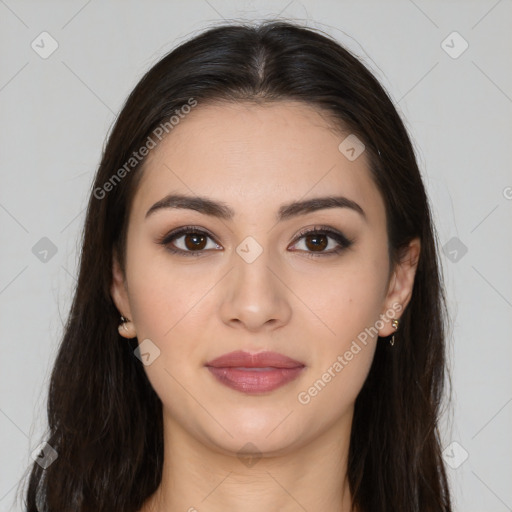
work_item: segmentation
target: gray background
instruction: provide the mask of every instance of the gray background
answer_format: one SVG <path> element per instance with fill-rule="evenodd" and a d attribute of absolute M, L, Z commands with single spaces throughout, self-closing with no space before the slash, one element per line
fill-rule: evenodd
<path fill-rule="evenodd" d="M 443 419 L 443 442 L 457 511 L 512 511 L 512 345 L 510 335 L 512 324 L 512 245 L 512 176 L 509 153 L 512 141 L 511 0 L 449 1 L 404 0 L 391 2 L 349 1 L 250 1 L 196 0 L 188 2 L 82 1 L 57 2 L 0 0 L 0 109 L 1 114 L 0 264 L 0 371 L 0 511 L 22 510 L 15 502 L 18 483 L 44 430 L 48 379 L 70 303 L 77 267 L 77 248 L 88 192 L 106 135 L 124 101 L 144 72 L 171 48 L 213 23 L 226 20 L 259 19 L 278 16 L 326 30 L 362 58 L 390 92 L 410 131 L 434 211 L 440 242 L 446 249 L 442 257 L 453 327 L 450 354 L 454 392 L 454 414 Z M 49 57 L 52 42 L 43 32 L 47 31 L 59 46 Z"/>

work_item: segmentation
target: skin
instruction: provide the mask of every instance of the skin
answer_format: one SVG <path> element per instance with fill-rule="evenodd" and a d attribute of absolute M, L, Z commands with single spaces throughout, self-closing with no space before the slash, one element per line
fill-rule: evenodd
<path fill-rule="evenodd" d="M 410 298 L 420 249 L 419 239 L 412 241 L 402 261 L 389 273 L 384 201 L 371 178 L 365 153 L 351 162 L 337 148 L 344 138 L 317 109 L 307 105 L 284 101 L 266 105 L 240 104 L 198 105 L 148 156 L 141 182 L 132 202 L 127 237 L 126 273 L 122 274 L 114 254 L 111 293 L 121 315 L 130 320 L 120 332 L 127 338 L 149 339 L 160 349 L 160 355 L 144 369 L 163 404 L 164 426 L 164 467 L 161 485 L 142 507 L 141 512 L 186 511 L 349 511 L 350 499 L 346 471 L 354 402 L 368 374 L 378 338 L 370 335 L 366 344 L 306 405 L 299 402 L 297 394 L 310 388 L 349 348 L 358 335 L 386 315 L 378 336 L 393 334 L 389 308 L 405 308 Z M 252 396 L 223 386 L 204 366 L 208 360 L 238 349 L 251 352 L 276 351 L 306 364 L 299 378 L 276 390 Z M 160 209 L 145 219 L 148 208 L 171 192 L 203 196 L 226 203 L 236 212 L 232 220 L 222 220 L 188 209 Z M 367 220 L 350 208 L 323 209 L 276 223 L 275 214 L 283 203 L 331 195 L 344 195 L 362 206 Z M 172 254 L 157 241 L 172 230 L 188 224 L 212 233 L 200 257 Z M 302 229 L 326 224 L 355 242 L 340 253 L 307 257 L 339 246 L 331 237 L 324 239 L 330 246 L 318 249 L 305 238 L 297 239 Z M 262 254 L 249 264 L 235 250 L 248 235 L 254 238 L 263 249 Z M 249 442 L 256 462 L 248 465 L 236 454 Z M 191 250 L 183 235 L 172 242 L 178 248 Z"/>

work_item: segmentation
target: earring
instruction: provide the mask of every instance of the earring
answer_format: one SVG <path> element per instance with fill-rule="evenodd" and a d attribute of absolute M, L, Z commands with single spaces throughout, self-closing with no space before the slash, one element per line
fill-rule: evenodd
<path fill-rule="evenodd" d="M 119 334 L 124 337 L 127 338 L 133 338 L 136 336 L 135 329 L 132 322 L 128 320 L 123 316 L 121 314 L 121 323 L 118 327 Z"/>
<path fill-rule="evenodd" d="M 399 320 L 397 319 L 393 319 L 392 322 L 392 326 L 396 331 L 398 328 L 399 324 Z M 395 341 L 394 338 L 394 333 L 390 341 L 390 345 L 393 346 Z"/>

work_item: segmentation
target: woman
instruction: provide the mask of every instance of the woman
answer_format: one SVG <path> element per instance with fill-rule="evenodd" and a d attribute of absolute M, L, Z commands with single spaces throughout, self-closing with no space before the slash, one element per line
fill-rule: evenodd
<path fill-rule="evenodd" d="M 32 468 L 27 493 L 27 511 L 133 512 L 190 511 L 451 511 L 450 496 L 441 454 L 438 419 L 445 375 L 445 334 L 446 308 L 429 205 L 408 134 L 389 97 L 364 65 L 327 35 L 288 23 L 267 21 L 259 26 L 229 25 L 210 29 L 169 53 L 145 75 L 128 99 L 111 133 L 92 189 L 85 226 L 78 283 L 66 329 L 52 375 L 48 401 L 49 430 L 43 450 Z"/>

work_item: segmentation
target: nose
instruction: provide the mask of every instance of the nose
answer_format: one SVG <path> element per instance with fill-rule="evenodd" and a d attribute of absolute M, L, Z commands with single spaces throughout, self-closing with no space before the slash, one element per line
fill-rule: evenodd
<path fill-rule="evenodd" d="M 234 268 L 226 277 L 222 302 L 220 312 L 223 322 L 233 327 L 243 328 L 248 331 L 255 332 L 263 330 L 272 330 L 282 326 L 289 322 L 292 312 L 289 300 L 291 293 L 284 283 L 286 282 L 283 271 L 275 261 L 271 263 L 268 252 L 264 251 L 257 259 L 249 263 L 237 254 L 233 254 Z"/>

